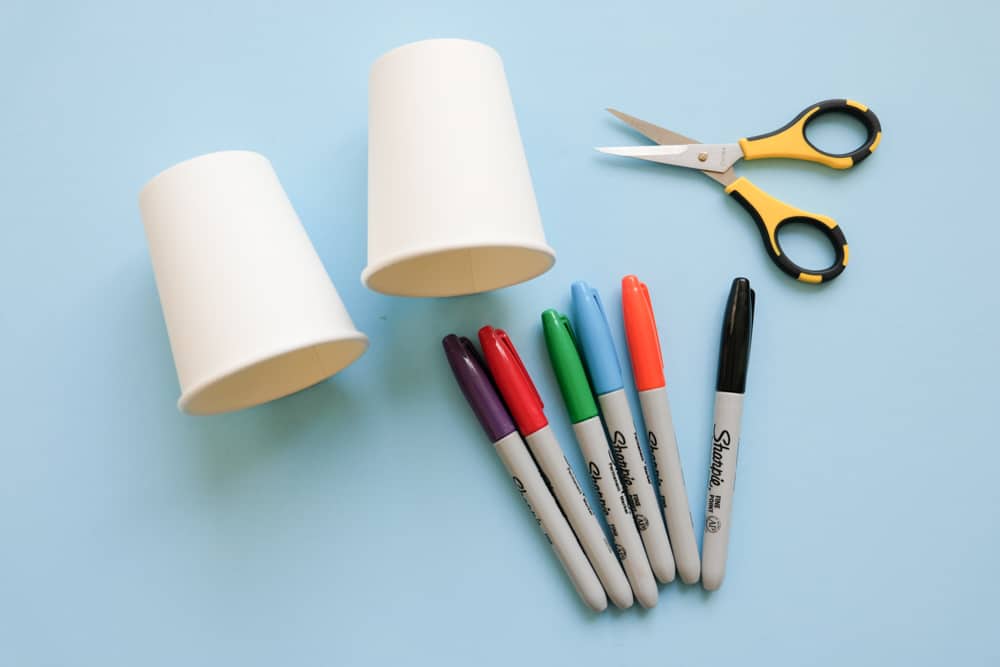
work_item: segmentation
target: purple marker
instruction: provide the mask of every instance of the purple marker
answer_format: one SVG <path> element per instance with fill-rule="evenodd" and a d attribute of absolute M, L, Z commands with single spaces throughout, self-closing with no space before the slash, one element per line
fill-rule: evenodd
<path fill-rule="evenodd" d="M 462 391 L 512 478 L 516 487 L 543 531 L 581 598 L 594 611 L 603 611 L 607 606 L 607 598 L 601 583 L 536 466 L 470 340 L 449 334 L 442 341 L 449 364 Z"/>

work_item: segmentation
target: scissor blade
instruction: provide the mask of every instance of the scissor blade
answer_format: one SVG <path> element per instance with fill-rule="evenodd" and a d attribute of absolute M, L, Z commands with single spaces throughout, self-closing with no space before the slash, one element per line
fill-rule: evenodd
<path fill-rule="evenodd" d="M 647 138 L 661 145 L 696 144 L 700 143 L 693 139 L 629 115 L 609 107 L 607 111 Z M 737 178 L 731 168 L 725 172 L 718 174 L 708 171 L 701 172 L 726 187 Z"/>
<path fill-rule="evenodd" d="M 612 108 L 606 110 L 644 136 L 658 144 L 667 145 L 690 144 L 698 143 L 697 141 L 648 122 L 629 115 Z"/>
<path fill-rule="evenodd" d="M 683 145 L 663 145 L 597 148 L 598 151 L 610 154 L 641 159 L 664 164 L 720 173 L 724 172 L 743 156 L 739 144 L 685 144 Z"/>

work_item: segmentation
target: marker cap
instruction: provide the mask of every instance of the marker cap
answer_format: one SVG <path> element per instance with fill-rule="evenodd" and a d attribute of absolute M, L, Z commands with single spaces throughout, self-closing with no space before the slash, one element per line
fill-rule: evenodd
<path fill-rule="evenodd" d="M 576 281 L 571 287 L 573 319 L 594 390 L 599 396 L 624 387 L 621 368 L 612 335 L 599 293 L 583 281 Z"/>
<path fill-rule="evenodd" d="M 496 391 L 471 341 L 467 338 L 452 334 L 445 337 L 442 342 L 447 358 L 462 392 L 469 403 L 491 441 L 495 443 L 516 430 L 513 422 Z"/>
<path fill-rule="evenodd" d="M 543 409 L 544 405 L 539 394 L 513 344 L 505 330 L 484 326 L 479 331 L 479 338 L 487 364 L 503 400 L 509 409 L 518 428 L 523 435 L 527 436 L 548 425 Z"/>
<path fill-rule="evenodd" d="M 744 393 L 746 382 L 755 306 L 755 295 L 747 278 L 739 277 L 733 280 L 727 303 L 723 322 L 717 382 L 717 391 L 736 393 Z"/>
<path fill-rule="evenodd" d="M 637 390 L 642 391 L 665 387 L 662 352 L 655 319 L 647 286 L 633 274 L 622 278 L 622 299 L 625 330 Z"/>
<path fill-rule="evenodd" d="M 552 365 L 572 422 L 578 423 L 598 415 L 598 410 L 576 343 L 568 318 L 554 309 L 549 309 L 542 313 L 543 332 Z"/>

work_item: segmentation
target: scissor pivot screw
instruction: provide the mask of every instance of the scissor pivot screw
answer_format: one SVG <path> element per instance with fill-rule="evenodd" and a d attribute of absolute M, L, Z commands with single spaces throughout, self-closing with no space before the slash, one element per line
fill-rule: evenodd
<path fill-rule="evenodd" d="M 697 159 L 702 162 L 705 162 L 708 158 L 708 153 L 706 152 L 702 152 L 698 154 Z"/>

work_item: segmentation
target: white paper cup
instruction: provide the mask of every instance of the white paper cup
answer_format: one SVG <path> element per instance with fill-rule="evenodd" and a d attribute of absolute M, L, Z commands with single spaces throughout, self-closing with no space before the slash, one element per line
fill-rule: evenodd
<path fill-rule="evenodd" d="M 282 397 L 324 380 L 355 361 L 367 348 L 367 337 L 356 330 L 267 158 L 250 151 L 217 152 L 182 162 L 156 176 L 141 190 L 139 203 L 181 391 L 179 409 L 191 414 L 212 414 L 242 409 Z"/>
<path fill-rule="evenodd" d="M 380 57 L 371 68 L 369 90 L 368 263 L 361 276 L 365 285 L 378 292 L 408 296 L 447 296 L 476 293 L 520 283 L 548 271 L 556 256 L 546 242 L 501 58 L 494 49 L 480 43 L 452 38 L 417 42 L 397 48 Z"/>

